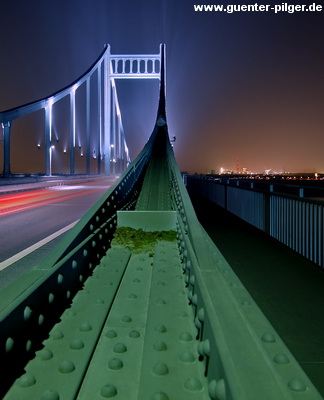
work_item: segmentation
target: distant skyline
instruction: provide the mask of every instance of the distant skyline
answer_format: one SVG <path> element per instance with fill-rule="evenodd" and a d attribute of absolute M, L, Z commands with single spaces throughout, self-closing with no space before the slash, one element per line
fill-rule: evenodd
<path fill-rule="evenodd" d="M 110 43 L 112 53 L 158 53 L 160 43 L 167 43 L 167 113 L 170 137 L 177 136 L 174 148 L 179 169 L 199 173 L 224 168 L 235 169 L 237 157 L 241 166 L 254 171 L 263 171 L 270 168 L 277 171 L 324 172 L 324 114 L 323 109 L 324 77 L 324 12 L 238 12 L 229 14 L 225 12 L 194 12 L 195 0 L 139 0 L 135 2 L 128 0 L 57 0 L 53 2 L 34 0 L 19 3 L 3 0 L 2 5 L 2 21 L 0 27 L 1 62 L 0 67 L 0 111 L 44 97 L 68 85 L 84 72 L 100 54 L 105 43 Z M 157 105 L 158 82 L 127 82 L 117 83 L 126 136 L 133 160 L 143 147 L 153 128 Z M 37 135 L 28 131 L 27 137 L 13 138 L 12 157 L 15 162 L 29 163 L 28 159 L 38 157 L 36 150 Z M 218 0 L 216 4 L 229 4 L 229 0 Z M 2 168 L 2 147 L 0 143 L 0 162 Z M 230 3 L 242 4 L 241 0 Z"/>

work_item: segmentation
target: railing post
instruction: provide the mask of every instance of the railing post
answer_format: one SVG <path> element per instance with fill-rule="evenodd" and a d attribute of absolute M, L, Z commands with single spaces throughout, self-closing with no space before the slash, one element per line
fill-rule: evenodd
<path fill-rule="evenodd" d="M 270 217 L 271 219 L 270 210 L 270 196 L 272 196 L 268 193 L 264 193 L 264 232 L 270 235 Z"/>
<path fill-rule="evenodd" d="M 228 179 L 227 181 L 223 183 L 224 189 L 224 209 L 227 210 L 228 208 L 227 204 L 228 200 L 228 189 L 227 191 L 228 187 L 229 181 Z"/>
<path fill-rule="evenodd" d="M 10 166 L 10 137 L 11 121 L 7 121 L 3 123 L 2 123 L 4 138 L 4 156 L 3 173 L 3 177 L 7 177 L 11 175 Z"/>

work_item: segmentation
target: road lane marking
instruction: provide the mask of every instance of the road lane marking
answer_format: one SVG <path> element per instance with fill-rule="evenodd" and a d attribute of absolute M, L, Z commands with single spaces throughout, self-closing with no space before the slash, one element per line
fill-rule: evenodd
<path fill-rule="evenodd" d="M 24 257 L 48 243 L 72 228 L 78 221 L 78 220 L 72 223 L 43 239 L 31 246 L 11 257 L 2 262 L 0 262 L 0 271 L 3 270 Z"/>

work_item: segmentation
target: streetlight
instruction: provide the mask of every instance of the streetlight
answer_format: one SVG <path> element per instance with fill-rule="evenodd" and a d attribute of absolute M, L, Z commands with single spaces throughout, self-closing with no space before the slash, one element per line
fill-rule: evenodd
<path fill-rule="evenodd" d="M 47 176 L 52 176 L 52 152 L 54 148 L 55 150 L 55 146 L 51 140 L 50 144 L 51 144 L 49 148 L 49 175 Z M 38 150 L 42 150 L 40 143 L 38 143 L 37 146 Z M 59 139 L 56 139 L 56 143 L 60 142 L 59 141 Z"/>

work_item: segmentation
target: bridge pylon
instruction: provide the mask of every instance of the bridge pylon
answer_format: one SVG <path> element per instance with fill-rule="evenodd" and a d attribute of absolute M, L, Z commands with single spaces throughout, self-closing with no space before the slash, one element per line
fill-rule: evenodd
<path fill-rule="evenodd" d="M 105 55 L 104 70 L 104 86 L 105 90 L 104 95 L 104 146 L 105 161 L 104 163 L 105 173 L 109 174 L 115 172 L 117 160 L 120 162 L 124 150 L 122 147 L 125 142 L 124 137 L 124 133 L 117 93 L 116 84 L 115 79 L 161 79 L 162 52 L 165 52 L 165 45 L 160 44 L 160 50 L 158 54 L 111 54 L 110 45 L 107 45 L 107 50 Z"/>

